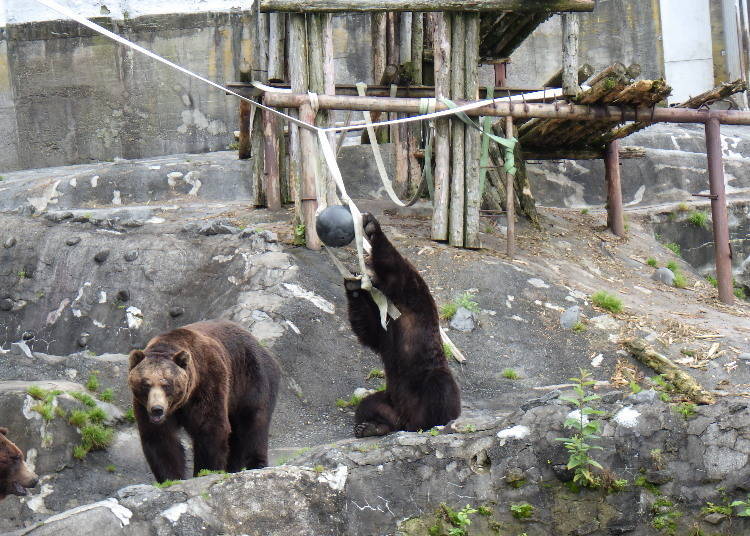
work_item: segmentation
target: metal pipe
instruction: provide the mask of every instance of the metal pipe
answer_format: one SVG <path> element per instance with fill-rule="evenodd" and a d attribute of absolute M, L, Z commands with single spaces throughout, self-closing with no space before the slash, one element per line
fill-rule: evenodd
<path fill-rule="evenodd" d="M 625 233 L 621 182 L 619 152 L 619 140 L 615 140 L 607 144 L 605 151 L 605 171 L 608 195 L 607 196 L 607 211 L 608 215 L 607 222 L 610 229 L 616 236 L 624 237 Z"/>
<path fill-rule="evenodd" d="M 716 273 L 718 284 L 719 298 L 723 303 L 732 304 L 734 299 L 733 290 L 733 280 L 726 199 L 720 131 L 721 123 L 712 110 L 705 127 L 710 189 L 712 196 L 711 203 L 715 253 Z"/>
<path fill-rule="evenodd" d="M 707 123 L 710 111 L 682 108 L 632 108 L 596 105 L 585 105 L 538 103 L 529 103 L 511 106 L 508 101 L 501 101 L 496 103 L 466 111 L 466 115 L 475 116 L 513 117 L 518 119 L 541 118 L 554 118 L 559 119 L 609 121 L 616 123 L 630 121 L 649 122 L 694 123 Z M 383 97 L 366 97 L 335 95 L 318 95 L 319 108 L 323 109 L 392 112 L 419 114 L 421 107 L 421 99 L 413 98 Z M 308 100 L 308 96 L 300 94 L 267 93 L 269 105 L 280 108 L 298 108 Z M 739 125 L 750 125 L 750 112 L 731 110 L 713 110 L 710 115 L 724 124 Z M 449 109 L 443 102 L 436 102 L 436 111 Z M 460 106 L 476 101 L 457 100 L 456 104 Z"/>
<path fill-rule="evenodd" d="M 344 12 L 429 11 L 484 12 L 510 11 L 525 12 L 552 12 L 575 11 L 592 12 L 595 6 L 595 0 L 428 0 L 316 0 L 312 2 L 308 0 L 259 0 L 261 11 L 300 12 Z"/>

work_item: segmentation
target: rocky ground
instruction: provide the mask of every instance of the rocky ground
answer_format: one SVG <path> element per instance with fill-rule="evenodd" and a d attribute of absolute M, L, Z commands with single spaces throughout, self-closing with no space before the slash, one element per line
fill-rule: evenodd
<path fill-rule="evenodd" d="M 0 502 L 0 531 L 39 534 L 445 534 L 456 528 L 468 534 L 742 534 L 750 529 L 729 502 L 748 499 L 750 310 L 746 304 L 723 306 L 702 276 L 655 239 L 651 214 L 641 208 L 629 212 L 628 239 L 617 239 L 606 231 L 601 210 L 544 209 L 542 229 L 521 226 L 516 259 L 504 256 L 504 221 L 484 219 L 481 251 L 458 250 L 430 241 L 425 207 L 400 212 L 379 201 L 361 201 L 359 206 L 377 213 L 395 244 L 422 272 L 440 305 L 456 302 L 474 310 L 460 330 L 444 325 L 468 360 L 451 363 L 463 391 L 464 417 L 449 428 L 368 440 L 351 440 L 352 411 L 336 405 L 359 388 L 376 388 L 382 380 L 368 377 L 378 358 L 358 344 L 348 327 L 341 278 L 325 254 L 292 245 L 291 213 L 248 209 L 247 162 L 238 162 L 230 152 L 6 174 L 0 185 L 0 394 L 0 420 L 43 478 L 30 497 Z M 288 465 L 230 476 L 212 475 L 162 489 L 154 487 L 128 413 L 126 354 L 163 330 L 218 315 L 244 324 L 281 359 L 285 379 L 272 429 L 273 459 Z M 601 489 L 576 491 L 564 466 L 569 456 L 556 438 L 572 434 L 561 426 L 571 408 L 563 400 L 581 367 L 592 371 L 604 411 L 601 450 L 593 454 L 607 471 Z M 621 341 L 639 336 L 674 361 L 715 396 L 716 404 L 694 408 L 625 351 Z M 112 433 L 110 445 L 77 459 L 72 448 L 87 442 L 81 427 L 67 423 L 74 410 L 88 410 L 79 393 L 87 392 L 104 411 L 103 423 Z M 653 279 L 650 257 L 662 267 L 673 260 L 688 281 L 682 290 Z M 590 296 L 602 289 L 619 297 L 624 310 L 614 314 L 593 304 Z M 440 503 L 455 511 L 471 506 L 464 517 L 451 515 Z"/>

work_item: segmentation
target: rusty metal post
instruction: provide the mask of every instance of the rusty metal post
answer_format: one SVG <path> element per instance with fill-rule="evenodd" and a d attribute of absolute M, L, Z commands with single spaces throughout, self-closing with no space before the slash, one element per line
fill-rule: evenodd
<path fill-rule="evenodd" d="M 495 81 L 495 88 L 505 87 L 506 83 L 507 73 L 507 62 L 500 63 L 494 63 Z"/>
<path fill-rule="evenodd" d="M 607 211 L 608 215 L 607 220 L 608 226 L 615 236 L 625 237 L 625 234 L 620 170 L 619 145 L 619 141 L 615 140 L 607 144 L 605 151 L 605 174 L 607 186 Z"/>
<path fill-rule="evenodd" d="M 716 271 L 716 275 L 718 283 L 719 299 L 724 303 L 729 304 L 733 303 L 733 280 L 728 222 L 720 132 L 720 120 L 711 114 L 705 126 L 712 215 Z"/>
<path fill-rule="evenodd" d="M 507 239 L 506 250 L 508 257 L 513 258 L 515 247 L 515 200 L 514 185 L 515 175 L 511 173 L 506 173 L 506 204 L 507 226 Z M 505 134 L 506 138 L 510 138 L 514 136 L 513 117 L 505 117 Z"/>

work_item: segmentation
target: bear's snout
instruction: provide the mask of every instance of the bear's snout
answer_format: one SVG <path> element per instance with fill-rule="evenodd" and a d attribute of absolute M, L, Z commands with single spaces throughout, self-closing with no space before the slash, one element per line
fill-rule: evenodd
<path fill-rule="evenodd" d="M 39 481 L 38 476 L 28 468 L 28 466 L 24 463 L 18 478 L 13 483 L 12 493 L 18 496 L 24 496 L 28 494 L 27 489 L 36 487 Z"/>
<path fill-rule="evenodd" d="M 157 405 L 150 408 L 149 413 L 151 422 L 157 424 L 163 421 L 165 417 L 164 407 Z"/>

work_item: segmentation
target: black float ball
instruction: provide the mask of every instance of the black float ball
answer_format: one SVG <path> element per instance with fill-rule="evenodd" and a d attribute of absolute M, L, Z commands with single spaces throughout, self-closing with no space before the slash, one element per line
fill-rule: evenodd
<path fill-rule="evenodd" d="M 319 213 L 316 220 L 316 230 L 319 237 L 324 244 L 330 247 L 340 247 L 345 246 L 351 242 L 355 236 L 354 223 L 352 215 L 347 207 L 340 205 L 333 205 L 328 207 Z"/>

